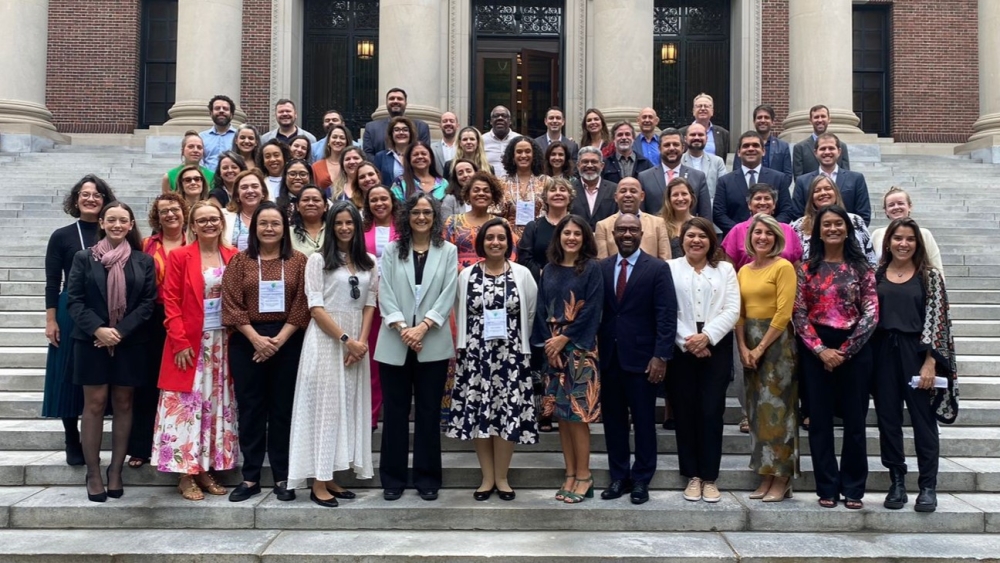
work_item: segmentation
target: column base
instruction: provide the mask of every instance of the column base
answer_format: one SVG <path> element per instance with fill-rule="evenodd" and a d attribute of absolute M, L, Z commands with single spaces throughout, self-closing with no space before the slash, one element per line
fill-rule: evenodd
<path fill-rule="evenodd" d="M 184 128 L 184 130 L 193 129 L 200 131 L 210 128 L 213 124 L 208 107 L 208 98 L 203 101 L 197 100 L 186 100 L 175 102 L 175 105 L 168 110 L 169 119 L 163 126 Z M 237 107 L 236 111 L 232 119 L 232 124 L 235 128 L 246 122 L 247 116 L 241 108 Z"/>
<path fill-rule="evenodd" d="M 70 143 L 70 138 L 57 132 L 52 128 L 46 128 L 27 123 L 0 123 L 0 153 L 19 153 L 40 152 L 46 149 L 51 149 L 57 144 L 66 144 Z"/>
<path fill-rule="evenodd" d="M 954 150 L 954 155 L 968 155 L 975 160 L 980 160 L 985 163 L 1000 164 L 1000 131 L 986 136 L 981 136 L 964 144 L 956 146 Z"/>

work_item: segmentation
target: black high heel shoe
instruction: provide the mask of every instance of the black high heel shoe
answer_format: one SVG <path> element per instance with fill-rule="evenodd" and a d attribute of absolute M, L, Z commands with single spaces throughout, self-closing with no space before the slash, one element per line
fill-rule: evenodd
<path fill-rule="evenodd" d="M 108 496 L 104 490 L 98 494 L 91 494 L 89 491 L 89 473 L 85 475 L 85 487 L 87 491 L 88 501 L 102 503 L 106 501 Z"/>
<path fill-rule="evenodd" d="M 106 470 L 106 475 L 108 486 L 106 493 L 108 497 L 115 498 L 121 498 L 124 493 L 124 488 L 116 489 L 110 489 L 110 471 L 111 467 L 109 465 Z"/>

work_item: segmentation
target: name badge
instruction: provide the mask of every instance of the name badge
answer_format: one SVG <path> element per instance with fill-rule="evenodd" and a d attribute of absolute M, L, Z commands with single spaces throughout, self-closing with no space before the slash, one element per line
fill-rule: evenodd
<path fill-rule="evenodd" d="M 495 340 L 507 340 L 507 315 L 505 307 L 497 309 L 484 309 L 484 332 L 483 336 L 486 341 Z"/>
<path fill-rule="evenodd" d="M 203 331 L 209 331 L 223 329 L 221 318 L 221 298 L 212 298 L 210 299 L 204 299 L 204 314 Z"/>
<path fill-rule="evenodd" d="M 285 313 L 285 282 L 281 280 L 279 281 L 263 281 L 259 282 L 259 296 L 258 311 L 261 313 Z"/>
<path fill-rule="evenodd" d="M 248 242 L 249 234 L 248 232 L 243 232 L 238 235 L 236 243 L 237 249 L 242 252 L 246 250 L 248 246 Z"/>
<path fill-rule="evenodd" d="M 423 296 L 423 290 L 422 285 L 416 285 L 414 289 L 414 306 L 413 311 L 414 323 L 416 323 L 416 318 L 418 314 L 418 310 L 422 300 Z"/>
<path fill-rule="evenodd" d="M 535 219 L 535 201 L 524 201 L 518 200 L 516 203 L 516 215 L 515 222 L 517 226 L 524 226 Z"/>

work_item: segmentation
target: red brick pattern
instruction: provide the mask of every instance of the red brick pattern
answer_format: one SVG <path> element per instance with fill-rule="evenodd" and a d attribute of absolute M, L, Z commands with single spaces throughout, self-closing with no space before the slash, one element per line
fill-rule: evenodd
<path fill-rule="evenodd" d="M 788 66 L 789 60 L 788 37 L 788 0 L 762 0 L 761 48 L 762 52 L 761 71 L 761 102 L 774 106 L 776 114 L 775 118 L 776 122 L 775 133 L 779 133 L 781 129 L 780 125 L 788 113 L 789 81 Z"/>
<path fill-rule="evenodd" d="M 243 0 L 243 7 L 241 97 L 238 103 L 246 113 L 248 122 L 256 126 L 262 133 L 269 129 L 270 101 L 271 14 L 271 0 Z"/>
<path fill-rule="evenodd" d="M 77 0 L 49 0 L 48 41 L 48 62 L 46 72 L 46 105 L 53 115 L 53 120 L 59 131 L 70 133 L 130 133 L 135 129 L 138 117 L 140 17 L 140 0 L 90 0 L 84 3 Z"/>

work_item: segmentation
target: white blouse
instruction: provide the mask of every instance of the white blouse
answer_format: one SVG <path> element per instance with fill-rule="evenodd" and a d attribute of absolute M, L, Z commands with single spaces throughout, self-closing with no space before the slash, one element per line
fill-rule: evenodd
<path fill-rule="evenodd" d="M 703 332 L 708 336 L 711 345 L 715 345 L 733 330 L 739 317 L 740 305 L 740 294 L 736 273 L 731 263 L 721 261 L 716 267 L 706 266 L 700 273 L 696 273 L 685 257 L 668 260 L 673 279 L 678 305 L 678 317 L 675 342 L 683 351 L 686 338 L 698 333 L 696 322 L 704 322 Z"/>

